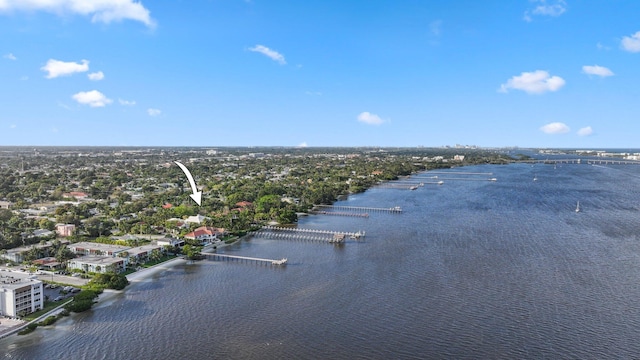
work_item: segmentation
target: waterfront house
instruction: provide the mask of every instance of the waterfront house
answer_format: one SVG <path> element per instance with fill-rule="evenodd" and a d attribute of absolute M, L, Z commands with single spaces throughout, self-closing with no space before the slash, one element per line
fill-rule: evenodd
<path fill-rule="evenodd" d="M 72 259 L 67 262 L 67 269 L 73 269 L 96 273 L 109 273 L 107 272 L 119 273 L 123 271 L 126 267 L 127 259 L 119 257 L 105 256 L 94 256 L 90 255 Z"/>
<path fill-rule="evenodd" d="M 185 239 L 197 240 L 202 244 L 207 244 L 218 240 L 218 236 L 223 236 L 225 233 L 225 229 L 205 226 L 197 228 L 192 232 L 185 235 Z"/>
<path fill-rule="evenodd" d="M 11 202 L 7 201 L 0 201 L 0 209 L 9 209 L 12 204 Z"/>
<path fill-rule="evenodd" d="M 35 276 L 19 272 L 5 271 L 0 271 L 0 315 L 10 317 L 15 317 L 28 314 L 34 312 L 43 308 L 44 304 L 43 286 L 41 281 L 37 280 Z"/>
<path fill-rule="evenodd" d="M 170 237 L 163 237 L 165 238 L 158 239 L 156 242 L 157 245 L 162 247 L 163 249 L 165 246 L 169 246 L 173 248 L 177 248 L 181 247 L 185 245 L 185 241 L 181 239 L 178 239 Z"/>

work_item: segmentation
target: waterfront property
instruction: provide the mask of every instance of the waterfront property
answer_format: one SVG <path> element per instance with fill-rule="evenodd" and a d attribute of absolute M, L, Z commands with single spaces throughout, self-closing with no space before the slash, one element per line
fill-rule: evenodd
<path fill-rule="evenodd" d="M 86 272 L 103 273 L 113 272 L 114 273 L 119 273 L 125 270 L 127 262 L 126 258 L 107 256 L 93 256 L 89 255 L 69 260 L 67 263 L 67 268 L 71 270 L 81 270 Z"/>
<path fill-rule="evenodd" d="M 112 257 L 123 251 L 128 251 L 131 247 L 124 246 L 107 244 L 88 242 L 78 242 L 67 246 L 73 252 L 78 255 L 92 255 L 96 256 L 107 255 Z"/>
<path fill-rule="evenodd" d="M 189 233 L 184 236 L 186 240 L 187 239 L 196 240 L 203 244 L 211 243 L 218 240 L 218 236 L 223 236 L 225 233 L 225 229 L 205 226 L 196 229 L 192 232 Z"/>
<path fill-rule="evenodd" d="M 0 315 L 11 317 L 15 317 L 25 315 L 36 311 L 42 309 L 44 305 L 43 286 L 41 281 L 37 280 L 34 276 L 24 273 L 8 271 L 0 271 Z"/>
<path fill-rule="evenodd" d="M 174 248 L 178 248 L 183 246 L 185 245 L 185 241 L 181 239 L 178 239 L 170 237 L 166 237 L 156 240 L 156 244 L 164 248 L 165 246 L 169 246 Z"/>
<path fill-rule="evenodd" d="M 126 266 L 129 266 L 129 264 L 139 263 L 143 263 L 147 262 L 150 258 L 151 254 L 154 250 L 162 252 L 164 246 L 157 244 L 155 245 L 151 244 L 141 246 L 128 249 L 125 253 L 128 253 L 128 257 L 126 260 Z"/>

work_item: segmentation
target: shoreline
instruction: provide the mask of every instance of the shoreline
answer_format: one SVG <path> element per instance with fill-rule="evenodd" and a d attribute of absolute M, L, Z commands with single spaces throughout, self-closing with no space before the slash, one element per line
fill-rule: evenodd
<path fill-rule="evenodd" d="M 126 276 L 129 283 L 125 288 L 121 290 L 105 289 L 98 297 L 94 305 L 106 305 L 106 301 L 118 294 L 126 293 L 128 286 L 138 282 L 142 282 L 155 274 L 171 269 L 176 266 L 184 264 L 190 261 L 180 256 L 144 269 L 139 270 Z M 64 303 L 32 321 L 28 322 L 24 322 L 17 320 L 12 325 L 0 330 L 0 339 L 4 340 L 15 335 L 21 330 L 33 322 L 38 322 L 50 316 L 59 314 L 66 303 Z M 215 245 L 216 250 L 227 246 L 235 244 L 244 239 L 247 235 L 237 238 L 233 243 L 227 244 L 223 242 Z M 205 247 L 202 252 L 209 252 L 214 251 L 213 246 L 207 248 Z"/>

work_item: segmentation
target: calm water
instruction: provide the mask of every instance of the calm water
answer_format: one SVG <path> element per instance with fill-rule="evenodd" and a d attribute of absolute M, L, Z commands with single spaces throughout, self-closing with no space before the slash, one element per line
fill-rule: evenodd
<path fill-rule="evenodd" d="M 270 258 L 288 257 L 290 263 L 285 269 L 244 263 L 204 261 L 168 270 L 133 286 L 86 313 L 75 315 L 49 328 L 40 328 L 30 335 L 0 340 L 0 350 L 10 359 L 241 359 L 324 358 L 340 359 L 481 358 L 485 359 L 544 358 L 615 359 L 640 357 L 640 166 L 601 167 L 584 165 L 520 165 L 464 167 L 453 171 L 493 172 L 491 176 L 466 176 L 470 178 L 498 177 L 498 182 L 453 180 L 441 186 L 427 184 L 415 191 L 375 188 L 340 203 L 354 206 L 403 207 L 404 214 L 372 214 L 368 219 L 327 216 L 302 217 L 299 227 L 348 231 L 366 230 L 364 242 L 349 241 L 341 246 L 317 242 L 255 238 L 224 250 L 229 253 Z M 573 211 L 580 200 L 582 212 Z M 440 178 L 464 176 L 438 174 Z"/>

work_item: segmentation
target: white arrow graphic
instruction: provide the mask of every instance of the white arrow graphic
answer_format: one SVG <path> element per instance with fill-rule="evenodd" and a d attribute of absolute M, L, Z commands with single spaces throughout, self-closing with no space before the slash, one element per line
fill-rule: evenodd
<path fill-rule="evenodd" d="M 197 191 L 197 188 L 193 177 L 189 170 L 181 163 L 177 161 L 174 161 L 182 170 L 185 174 L 186 175 L 191 187 L 193 194 L 190 194 L 190 197 L 200 206 L 201 204 L 202 191 Z"/>

